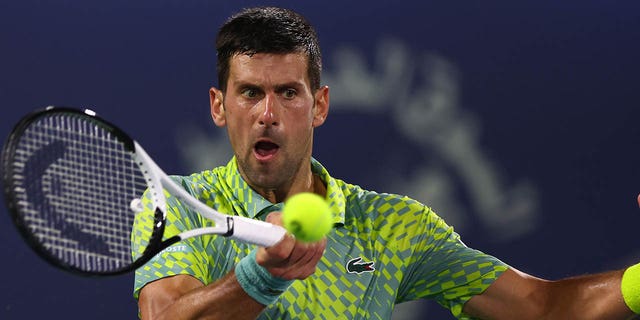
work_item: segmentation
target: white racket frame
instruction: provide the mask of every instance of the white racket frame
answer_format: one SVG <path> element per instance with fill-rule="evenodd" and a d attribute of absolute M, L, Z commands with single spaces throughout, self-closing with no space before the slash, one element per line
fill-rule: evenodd
<path fill-rule="evenodd" d="M 163 222 L 166 218 L 166 201 L 164 195 L 163 188 L 176 197 L 183 203 L 189 206 L 202 216 L 215 222 L 215 226 L 188 230 L 178 234 L 181 240 L 206 234 L 217 234 L 248 243 L 264 247 L 270 247 L 282 240 L 287 231 L 282 227 L 262 221 L 240 216 L 232 216 L 221 213 L 203 203 L 191 195 L 187 191 L 172 180 L 152 159 L 148 154 L 138 143 L 134 141 L 134 158 L 142 170 L 149 186 L 149 192 L 152 192 L 153 204 L 163 212 Z"/>

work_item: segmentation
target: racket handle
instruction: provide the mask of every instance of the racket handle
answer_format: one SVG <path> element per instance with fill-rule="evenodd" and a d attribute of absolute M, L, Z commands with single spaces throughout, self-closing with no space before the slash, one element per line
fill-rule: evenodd
<path fill-rule="evenodd" d="M 286 231 L 283 227 L 262 221 L 239 216 L 233 216 L 233 231 L 229 238 L 236 239 L 264 247 L 270 247 L 278 243 L 284 238 Z"/>

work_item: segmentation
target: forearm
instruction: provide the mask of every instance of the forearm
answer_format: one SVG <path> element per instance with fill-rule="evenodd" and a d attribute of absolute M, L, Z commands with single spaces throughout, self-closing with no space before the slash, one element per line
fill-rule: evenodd
<path fill-rule="evenodd" d="M 474 317 L 482 319 L 630 319 L 634 313 L 626 306 L 621 293 L 621 282 L 623 271 L 615 271 L 592 275 L 571 278 L 557 281 L 549 281 L 534 277 L 512 268 L 506 271 L 484 292 L 480 295 L 475 296 L 466 303 L 463 312 Z"/>
<path fill-rule="evenodd" d="M 163 320 L 166 319 L 176 320 L 187 319 L 255 319 L 265 307 L 265 306 L 257 302 L 246 293 L 238 282 L 234 272 L 232 271 L 222 278 L 215 282 L 205 286 L 200 286 L 182 294 L 174 300 L 170 301 L 159 301 L 164 306 L 161 308 L 151 308 L 150 313 L 142 312 L 143 319 Z M 147 300 L 147 305 L 152 306 L 153 302 Z"/>
<path fill-rule="evenodd" d="M 278 244 L 271 247 L 254 250 L 240 260 L 233 270 L 211 284 L 205 285 L 194 277 L 187 275 L 179 275 L 160 279 L 147 284 L 140 290 L 139 303 L 142 318 L 146 320 L 153 319 L 254 319 L 269 305 L 275 302 L 289 287 L 296 279 L 300 280 L 305 279 L 313 274 L 326 246 L 326 239 L 310 244 L 297 242 L 294 237 L 286 235 Z M 266 221 L 281 226 L 280 213 L 272 213 L 267 216 Z"/>
<path fill-rule="evenodd" d="M 584 276 L 549 282 L 546 310 L 548 311 L 548 318 L 553 319 L 570 319 L 574 318 L 585 319 L 629 319 L 634 315 L 626 305 L 621 294 L 621 280 L 624 271 L 614 271 L 599 274 Z"/>

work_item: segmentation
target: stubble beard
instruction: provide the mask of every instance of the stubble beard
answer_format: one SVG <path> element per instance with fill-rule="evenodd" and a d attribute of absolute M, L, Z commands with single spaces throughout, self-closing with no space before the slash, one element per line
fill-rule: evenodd
<path fill-rule="evenodd" d="M 291 157 L 285 153 L 284 148 L 278 151 L 282 153 L 278 155 L 279 159 L 275 162 L 264 164 L 259 163 L 254 157 L 252 147 L 243 158 L 236 156 L 240 173 L 248 184 L 255 190 L 261 193 L 265 192 L 286 193 L 293 184 L 303 165 L 310 165 L 311 149 L 312 138 L 310 137 L 308 142 L 308 147 L 306 151 L 298 157 Z"/>

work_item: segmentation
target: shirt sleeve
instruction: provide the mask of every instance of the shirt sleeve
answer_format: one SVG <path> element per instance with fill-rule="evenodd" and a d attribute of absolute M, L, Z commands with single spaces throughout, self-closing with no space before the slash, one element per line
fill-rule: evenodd
<path fill-rule="evenodd" d="M 424 212 L 420 216 L 417 231 L 418 235 L 414 237 L 415 241 L 413 245 L 414 251 L 410 258 L 406 276 L 401 285 L 397 302 L 409 301 L 423 298 L 434 299 L 441 305 L 449 309 L 453 315 L 459 319 L 472 319 L 461 312 L 464 305 L 472 296 L 483 292 L 508 268 L 506 264 L 494 257 L 466 246 L 460 239 L 459 235 L 436 214 L 430 208 L 424 207 Z"/>
<path fill-rule="evenodd" d="M 147 284 L 158 279 L 180 274 L 190 275 L 205 283 L 208 278 L 208 261 L 205 256 L 203 237 L 194 237 L 179 242 L 163 250 L 135 272 L 134 291 L 134 298 L 138 299 L 140 290 Z M 197 213 L 193 212 L 190 208 L 181 204 L 178 199 L 165 192 L 167 206 L 166 217 L 166 223 L 163 240 L 167 239 L 184 231 L 202 227 L 202 221 Z M 153 229 L 154 213 L 155 209 L 151 204 L 149 198 L 145 196 L 142 200 L 145 210 L 137 215 L 134 223 L 132 235 L 132 254 L 134 259 L 140 256 L 148 244 L 148 240 Z"/>

